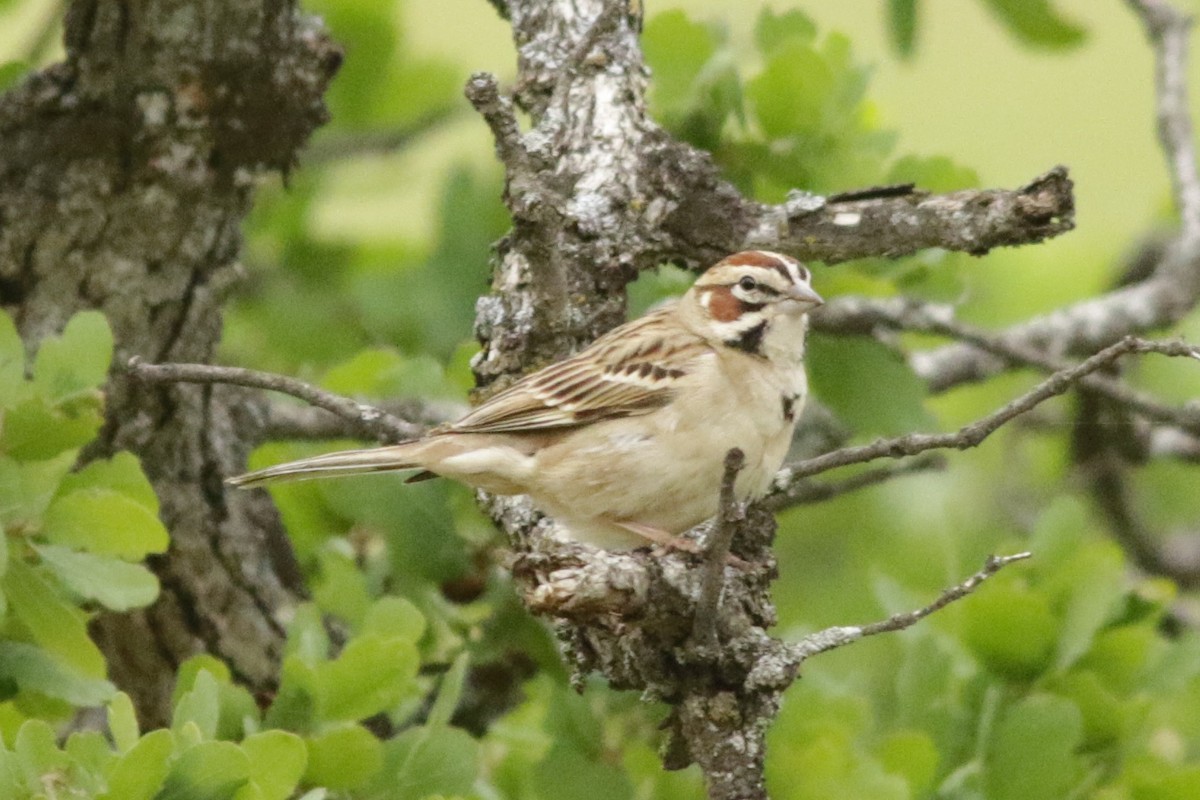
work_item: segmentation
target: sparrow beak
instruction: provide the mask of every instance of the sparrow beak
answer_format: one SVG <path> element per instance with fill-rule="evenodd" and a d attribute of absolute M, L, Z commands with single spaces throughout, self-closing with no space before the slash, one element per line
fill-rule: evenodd
<path fill-rule="evenodd" d="M 787 293 L 788 298 L 803 304 L 809 308 L 815 307 L 823 305 L 824 301 L 822 297 L 809 286 L 799 285 L 791 287 Z"/>

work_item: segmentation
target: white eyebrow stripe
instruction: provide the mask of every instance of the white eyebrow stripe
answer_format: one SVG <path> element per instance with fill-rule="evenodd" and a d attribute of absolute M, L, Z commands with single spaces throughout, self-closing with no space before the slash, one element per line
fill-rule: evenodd
<path fill-rule="evenodd" d="M 773 257 L 786 268 L 791 279 L 794 284 L 799 284 L 805 280 L 799 270 L 799 263 L 793 258 L 777 252 L 776 251 L 759 251 L 766 255 Z"/>

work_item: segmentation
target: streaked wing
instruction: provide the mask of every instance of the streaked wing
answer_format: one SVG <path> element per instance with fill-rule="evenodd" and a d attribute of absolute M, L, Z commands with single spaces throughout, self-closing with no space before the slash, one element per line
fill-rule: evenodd
<path fill-rule="evenodd" d="M 649 413 L 669 402 L 679 381 L 691 371 L 697 358 L 707 350 L 703 340 L 677 325 L 672 308 L 663 308 L 611 331 L 578 354 L 526 377 L 443 429 L 458 432 L 528 432 L 572 426 L 604 419 Z"/>

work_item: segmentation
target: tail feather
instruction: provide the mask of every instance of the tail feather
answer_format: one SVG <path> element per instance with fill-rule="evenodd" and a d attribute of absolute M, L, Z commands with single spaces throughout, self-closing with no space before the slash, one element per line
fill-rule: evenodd
<path fill-rule="evenodd" d="M 423 468 L 412 459 L 416 454 L 410 443 L 392 446 L 336 452 L 280 464 L 226 479 L 227 484 L 239 487 L 253 487 L 283 481 L 309 479 Z"/>

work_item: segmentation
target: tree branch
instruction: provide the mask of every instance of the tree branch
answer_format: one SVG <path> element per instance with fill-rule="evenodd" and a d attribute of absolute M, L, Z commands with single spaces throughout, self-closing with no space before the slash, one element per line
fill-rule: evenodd
<path fill-rule="evenodd" d="M 865 488 L 872 487 L 896 478 L 927 471 L 944 469 L 947 461 L 940 454 L 927 453 L 897 464 L 868 470 L 841 481 L 822 482 L 806 479 L 790 480 L 790 474 L 787 467 L 777 474 L 770 493 L 761 501 L 766 509 L 775 512 L 796 506 L 823 502 Z"/>
<path fill-rule="evenodd" d="M 924 607 L 910 612 L 892 615 L 888 619 L 863 626 L 840 626 L 828 628 L 808 636 L 788 648 L 797 668 L 808 658 L 852 643 L 869 636 L 907 629 L 931 614 L 972 593 L 988 579 L 1010 564 L 1030 558 L 1030 551 L 1006 556 L 989 556 L 983 568 L 962 582 L 943 591 L 936 600 Z"/>
<path fill-rule="evenodd" d="M 1174 191 L 1174 198 L 1182 224 L 1181 233 L 1164 253 L 1149 279 L 1070 306 L 1014 326 L 998 335 L 1004 342 L 1044 351 L 1076 355 L 1101 349 L 1123 337 L 1170 326 L 1184 317 L 1200 300 L 1200 192 L 1187 87 L 1187 41 L 1190 19 L 1164 0 L 1126 0 L 1145 25 L 1156 56 L 1156 99 L 1159 133 Z M 968 345 L 954 344 L 923 354 L 912 363 L 933 391 L 942 391 L 965 382 L 979 381 L 1005 368 L 1005 362 Z"/>
<path fill-rule="evenodd" d="M 1126 0 L 1142 21 L 1155 54 L 1156 70 L 1156 110 L 1160 142 L 1165 155 L 1174 191 L 1175 204 L 1181 218 L 1184 238 L 1194 243 L 1200 239 L 1200 190 L 1187 84 L 1188 39 L 1193 20 L 1164 0 Z"/>
<path fill-rule="evenodd" d="M 398 418 L 378 408 L 324 390 L 299 380 L 281 375 L 234 367 L 225 367 L 202 364 L 147 364 L 135 356 L 128 361 L 127 370 L 134 379 L 149 383 L 168 383 L 229 384 L 278 392 L 299 398 L 312 405 L 325 410 L 355 426 L 361 435 L 387 443 L 415 438 L 425 433 L 423 426 Z"/>
<path fill-rule="evenodd" d="M 936 306 L 905 298 L 874 299 L 855 297 L 843 297 L 834 300 L 817 313 L 814 328 L 827 332 L 878 335 L 880 328 L 925 332 L 947 336 L 997 357 L 1009 365 L 1030 366 L 1049 372 L 1070 369 L 1069 363 L 1023 343 L 1004 338 L 955 320 L 950 306 Z M 1168 406 L 1103 374 L 1088 374 L 1078 378 L 1081 385 L 1130 409 L 1155 422 L 1177 426 L 1200 435 L 1200 408 L 1176 408 Z M 909 360 L 920 375 L 924 353 L 915 353 Z"/>
<path fill-rule="evenodd" d="M 870 256 L 897 257 L 933 247 L 982 255 L 996 247 L 1035 243 L 1064 233 L 1074 228 L 1074 203 L 1071 183 L 1066 168 L 1059 166 L 1014 190 L 967 190 L 939 195 L 916 191 L 890 196 L 860 198 L 856 193 L 847 194 L 845 199 L 820 197 L 798 193 L 779 206 L 759 206 L 758 219 L 740 244 L 729 249 L 758 248 L 783 250 L 801 258 L 833 263 Z"/>
<path fill-rule="evenodd" d="M 1181 342 L 1159 342 L 1127 337 L 1121 341 L 1095 354 L 1077 365 L 1058 371 L 1032 389 L 995 412 L 952 433 L 930 434 L 910 434 L 899 437 L 878 440 L 872 444 L 845 448 L 786 466 L 776 481 L 777 491 L 785 492 L 792 482 L 839 467 L 866 462 L 885 457 L 900 458 L 936 449 L 967 449 L 977 446 L 1000 427 L 1048 399 L 1065 392 L 1083 377 L 1130 353 L 1157 353 L 1168 356 L 1200 358 L 1200 351 L 1195 346 Z"/>
<path fill-rule="evenodd" d="M 693 637 L 700 645 L 711 647 L 716 646 L 718 613 L 724 582 L 724 576 L 733 537 L 739 525 L 745 518 L 745 506 L 734 496 L 734 487 L 737 476 L 745 466 L 745 455 L 739 448 L 733 448 L 726 454 L 717 515 L 714 520 L 704 556 L 699 598 L 697 602 L 693 624 Z"/>
<path fill-rule="evenodd" d="M 348 419 L 319 407 L 297 404 L 293 402 L 270 400 L 264 407 L 257 442 L 276 440 L 311 441 L 363 437 L 364 432 L 361 418 Z M 408 423 L 423 432 L 433 427 L 461 416 L 467 410 L 465 404 L 450 401 L 440 402 L 409 398 L 379 403 L 376 408 L 392 417 Z M 372 440 L 387 435 L 386 431 L 377 431 L 364 437 Z"/>

